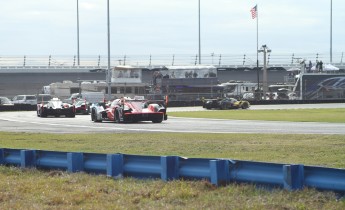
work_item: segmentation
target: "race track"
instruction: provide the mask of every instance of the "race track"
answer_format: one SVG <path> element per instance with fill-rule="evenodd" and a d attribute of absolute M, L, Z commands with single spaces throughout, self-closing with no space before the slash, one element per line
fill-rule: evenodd
<path fill-rule="evenodd" d="M 269 121 L 237 120 L 198 119 L 188 118 L 180 118 L 170 117 L 167 121 L 157 124 L 149 122 L 134 123 L 118 124 L 111 122 L 95 123 L 91 121 L 89 115 L 78 115 L 74 118 L 67 118 L 63 117 L 57 118 L 52 117 L 44 118 L 37 117 L 35 111 L 24 111 L 20 112 L 0 112 L 0 131 L 17 132 L 52 133 L 131 133 L 154 132 L 216 133 L 266 133 L 289 134 L 345 134 L 345 123 L 337 123 L 297 122 Z M 345 104 L 326 105 L 300 105 L 300 108 L 330 108 L 344 108 Z M 193 111 L 202 110 L 202 107 L 187 107 L 185 108 L 171 108 L 169 112 L 178 111 Z M 280 109 L 289 108 L 289 106 L 276 105 L 269 108 Z M 251 109 L 266 109 L 270 106 L 252 106 Z M 296 108 L 296 104 L 290 107 Z"/>

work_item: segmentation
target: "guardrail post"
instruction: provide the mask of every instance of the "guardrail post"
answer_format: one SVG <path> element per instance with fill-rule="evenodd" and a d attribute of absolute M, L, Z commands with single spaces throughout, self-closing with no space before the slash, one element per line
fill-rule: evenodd
<path fill-rule="evenodd" d="M 0 165 L 3 165 L 4 163 L 4 149 L 0 149 Z"/>
<path fill-rule="evenodd" d="M 210 160 L 210 177 L 211 183 L 217 186 L 223 186 L 229 183 L 230 182 L 230 178 L 229 161 L 227 160 Z"/>
<path fill-rule="evenodd" d="M 83 171 L 84 168 L 83 153 L 67 153 L 67 166 L 68 171 L 73 173 L 74 172 Z"/>
<path fill-rule="evenodd" d="M 165 181 L 167 181 L 177 179 L 179 178 L 178 171 L 178 157 L 176 156 L 161 156 L 161 179 Z"/>
<path fill-rule="evenodd" d="M 283 168 L 283 173 L 284 181 L 283 179 L 284 185 L 284 189 L 291 190 L 299 190 L 303 188 L 304 184 L 304 166 L 302 165 L 284 165 Z"/>
<path fill-rule="evenodd" d="M 20 153 L 21 162 L 21 166 L 22 168 L 35 167 L 36 165 L 36 151 L 34 150 L 21 150 Z"/>
<path fill-rule="evenodd" d="M 123 154 L 108 154 L 107 157 L 107 161 L 106 165 L 107 169 L 107 176 L 112 177 L 118 178 L 122 178 L 123 174 Z"/>

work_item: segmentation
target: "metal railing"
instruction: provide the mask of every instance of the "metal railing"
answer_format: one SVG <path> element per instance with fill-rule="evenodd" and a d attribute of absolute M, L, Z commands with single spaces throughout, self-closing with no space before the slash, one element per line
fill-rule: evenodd
<path fill-rule="evenodd" d="M 180 179 L 185 180 L 207 180 L 216 186 L 229 184 L 234 182 L 245 183 L 250 183 L 261 186 L 274 187 L 278 187 L 290 190 L 299 190 L 307 187 L 338 192 L 345 193 L 345 169 L 341 169 L 302 165 L 247 161 L 227 159 L 193 158 L 186 158 L 175 156 L 153 156 L 118 154 L 102 154 L 92 153 L 68 152 L 15 149 L 2 148 L 0 151 L 0 164 L 20 167 L 24 168 L 31 167 L 35 167 L 39 169 L 58 170 L 64 170 L 70 172 L 85 172 L 95 174 L 105 174 L 110 177 L 160 178 L 165 181 Z"/>
<path fill-rule="evenodd" d="M 186 54 L 174 54 L 170 55 L 164 54 L 158 54 L 156 55 L 117 55 L 111 56 L 111 66 L 120 65 L 147 66 L 158 66 L 163 65 L 167 66 L 174 65 L 197 65 L 198 55 Z M 26 67 L 35 66 L 57 66 L 78 67 L 77 59 L 75 55 L 25 55 L 21 56 L 0 56 L 0 66 L 22 66 Z M 314 63 L 318 60 L 323 60 L 324 63 L 328 62 L 329 58 L 328 53 L 273 53 L 268 54 L 267 62 L 268 66 L 294 66 L 299 65 L 304 60 L 307 62 L 311 61 Z M 213 53 L 211 54 L 203 54 L 202 56 L 203 64 L 219 66 L 249 66 L 256 67 L 256 53 L 242 54 L 217 54 Z M 91 55 L 89 56 L 84 56 L 80 57 L 80 66 L 107 67 L 107 55 Z M 345 62 L 343 58 L 343 52 L 335 52 L 333 55 L 333 63 L 344 66 Z M 258 61 L 262 64 L 262 58 Z"/>

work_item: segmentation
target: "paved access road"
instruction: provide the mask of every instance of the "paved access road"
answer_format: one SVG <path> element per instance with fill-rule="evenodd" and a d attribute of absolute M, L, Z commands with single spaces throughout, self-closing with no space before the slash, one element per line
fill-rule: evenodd
<path fill-rule="evenodd" d="M 177 132 L 212 133 L 254 133 L 309 134 L 345 134 L 345 123 L 339 123 L 293 122 L 260 121 L 246 120 L 229 120 L 207 119 L 179 118 L 169 117 L 169 119 L 159 124 L 149 122 L 118 124 L 111 122 L 95 123 L 91 121 L 89 115 L 78 115 L 74 118 L 66 118 L 62 117 L 58 118 L 51 117 L 45 118 L 38 118 L 35 111 L 23 111 L 21 112 L 0 112 L 0 131 L 19 132 L 65 133 L 95 133 L 99 132 L 116 133 L 131 133 L 154 132 Z M 190 111 L 203 110 L 199 107 L 188 107 L 184 108 L 171 108 L 171 111 Z M 268 106 L 252 106 L 251 109 L 263 109 Z M 344 104 L 332 105 L 332 108 L 340 107 L 345 108 Z M 290 108 L 280 105 L 275 105 L 271 108 Z M 314 104 L 310 107 L 317 108 L 325 107 L 325 104 L 318 107 Z M 296 108 L 296 105 L 290 105 L 291 108 Z M 303 105 L 305 109 L 309 105 Z"/>

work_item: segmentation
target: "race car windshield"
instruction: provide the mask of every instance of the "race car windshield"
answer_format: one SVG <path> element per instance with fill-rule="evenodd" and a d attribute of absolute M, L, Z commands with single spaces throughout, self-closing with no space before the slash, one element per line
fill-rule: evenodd
<path fill-rule="evenodd" d="M 81 105 L 85 102 L 83 101 L 79 101 L 75 104 L 77 105 Z"/>
<path fill-rule="evenodd" d="M 138 111 L 139 112 L 142 110 L 143 106 L 143 102 L 141 101 L 131 101 L 130 103 L 133 109 Z"/>
<path fill-rule="evenodd" d="M 51 101 L 50 106 L 55 107 L 62 107 L 62 101 Z"/>

